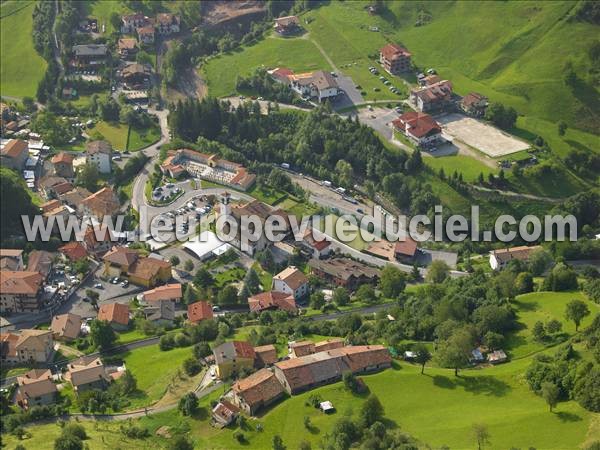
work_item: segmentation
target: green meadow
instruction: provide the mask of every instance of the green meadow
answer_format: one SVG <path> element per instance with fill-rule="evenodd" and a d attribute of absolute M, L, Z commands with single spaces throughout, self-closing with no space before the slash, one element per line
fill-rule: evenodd
<path fill-rule="evenodd" d="M 3 1 L 0 8 L 0 95 L 12 97 L 35 97 L 38 83 L 43 77 L 47 64 L 45 60 L 37 53 L 33 46 L 32 31 L 32 15 L 35 3 L 31 1 Z"/>
<path fill-rule="evenodd" d="M 257 44 L 244 47 L 209 59 L 202 69 L 202 74 L 208 85 L 210 95 L 219 97 L 233 95 L 236 91 L 235 87 L 238 76 L 249 76 L 256 68 L 263 67 L 267 68 L 286 67 L 298 72 L 322 69 L 328 70 L 329 66 L 316 47 L 308 40 L 297 38 L 287 39 L 276 37 L 266 37 Z"/>

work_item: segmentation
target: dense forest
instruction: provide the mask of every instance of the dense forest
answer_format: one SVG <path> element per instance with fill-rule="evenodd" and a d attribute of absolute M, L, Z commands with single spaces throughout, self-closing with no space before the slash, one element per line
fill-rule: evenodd
<path fill-rule="evenodd" d="M 276 104 L 268 115 L 261 115 L 258 103 L 250 103 L 233 109 L 229 103 L 221 103 L 215 99 L 210 98 L 200 101 L 189 99 L 172 106 L 169 118 L 171 128 L 176 136 L 186 141 L 195 142 L 200 138 L 215 140 L 227 146 L 243 158 L 238 162 L 247 163 L 253 161 L 276 164 L 285 162 L 302 171 L 321 179 L 328 179 L 350 188 L 356 183 L 364 184 L 373 190 L 383 190 L 393 198 L 401 208 L 412 213 L 427 213 L 438 201 L 427 185 L 422 184 L 414 176 L 424 170 L 420 152 L 409 155 L 399 150 L 389 151 L 370 127 L 359 124 L 357 120 L 341 118 L 330 114 L 327 105 L 317 108 L 309 113 L 279 111 Z"/>

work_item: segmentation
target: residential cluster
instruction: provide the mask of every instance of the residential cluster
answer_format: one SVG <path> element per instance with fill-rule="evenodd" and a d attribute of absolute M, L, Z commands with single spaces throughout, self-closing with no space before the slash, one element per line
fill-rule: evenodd
<path fill-rule="evenodd" d="M 219 427 L 228 425 L 242 412 L 253 415 L 288 395 L 295 395 L 320 386 L 341 380 L 344 373 L 349 372 L 356 374 L 370 373 L 391 367 L 391 356 L 385 346 L 377 345 L 346 346 L 343 339 L 333 338 L 322 342 L 314 343 L 306 341 L 288 343 L 288 356 L 278 359 L 276 346 L 272 345 L 253 347 L 246 342 L 240 341 L 227 342 L 213 349 L 213 356 L 218 376 L 222 379 L 226 379 L 241 372 L 259 369 L 250 375 L 235 381 L 231 390 L 222 396 L 219 402 L 212 410 L 213 423 Z"/>
<path fill-rule="evenodd" d="M 396 119 L 392 123 L 394 130 L 402 134 L 415 146 L 432 151 L 437 149 L 435 145 L 444 141 L 442 134 L 442 126 L 430 115 L 454 111 L 460 111 L 472 117 L 482 117 L 488 105 L 488 99 L 483 95 L 473 92 L 461 97 L 454 93 L 452 83 L 439 77 L 434 69 L 428 69 L 426 74 L 417 72 L 417 79 L 419 86 L 410 90 L 409 103 L 416 110 L 403 113 Z M 399 76 L 403 74 L 412 72 L 414 68 L 411 59 L 412 53 L 402 46 L 394 43 L 390 43 L 379 49 L 379 61 L 384 70 L 390 74 Z M 375 73 L 376 69 L 372 67 L 371 72 Z"/>

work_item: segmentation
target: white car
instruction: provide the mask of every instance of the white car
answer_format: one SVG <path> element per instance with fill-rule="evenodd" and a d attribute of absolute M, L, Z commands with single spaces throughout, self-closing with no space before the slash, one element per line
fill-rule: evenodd
<path fill-rule="evenodd" d="M 97 289 L 102 289 L 103 287 L 101 283 L 95 283 L 93 287 Z"/>

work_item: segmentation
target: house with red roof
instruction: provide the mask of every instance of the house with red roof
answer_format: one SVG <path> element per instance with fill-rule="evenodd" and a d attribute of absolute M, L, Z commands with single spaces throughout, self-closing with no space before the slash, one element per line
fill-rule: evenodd
<path fill-rule="evenodd" d="M 71 261 L 78 261 L 88 257 L 87 251 L 81 242 L 76 241 L 72 241 L 59 248 L 58 251 Z"/>
<path fill-rule="evenodd" d="M 200 301 L 188 305 L 187 314 L 189 322 L 196 324 L 203 320 L 211 319 L 214 318 L 211 304 L 206 301 Z"/>
<path fill-rule="evenodd" d="M 266 368 L 263 368 L 251 375 L 235 382 L 232 387 L 233 395 L 232 400 L 233 404 L 241 409 L 249 415 L 253 415 L 258 411 L 282 398 L 285 394 L 283 387 L 272 371 Z"/>
<path fill-rule="evenodd" d="M 65 152 L 61 152 L 56 155 L 52 157 L 51 162 L 53 165 L 56 176 L 63 177 L 68 179 L 72 179 L 75 175 L 73 165 L 74 156 L 70 154 Z"/>
<path fill-rule="evenodd" d="M 420 112 L 411 111 L 401 115 L 398 119 L 394 120 L 392 124 L 395 130 L 403 134 L 418 146 L 425 146 L 431 144 L 436 141 L 441 137 L 442 129 L 440 125 L 428 114 Z"/>
<path fill-rule="evenodd" d="M 420 88 L 412 89 L 409 98 L 410 103 L 419 111 L 424 112 L 438 112 L 443 110 L 451 103 L 452 97 L 453 87 L 451 82 L 447 80 L 443 80 Z"/>
<path fill-rule="evenodd" d="M 267 310 L 280 310 L 287 311 L 291 313 L 297 313 L 296 303 L 293 295 L 285 293 L 273 291 L 266 292 L 263 292 L 252 296 L 248 298 L 248 304 L 251 312 L 261 312 Z"/>
<path fill-rule="evenodd" d="M 0 150 L 0 165 L 16 170 L 21 171 L 25 166 L 25 164 L 29 156 L 29 148 L 27 142 L 19 139 L 12 139 L 5 144 L 4 144 Z"/>
<path fill-rule="evenodd" d="M 394 249 L 394 255 L 397 260 L 404 263 L 411 264 L 413 263 L 418 250 L 417 244 L 414 240 L 407 236 L 404 241 L 396 241 Z"/>
<path fill-rule="evenodd" d="M 101 304 L 97 317 L 97 320 L 109 322 L 112 327 L 117 330 L 124 330 L 128 328 L 129 320 L 129 309 L 128 305 L 119 303 Z"/>
<path fill-rule="evenodd" d="M 380 62 L 386 71 L 392 75 L 396 75 L 403 72 L 409 72 L 411 69 L 411 58 L 412 54 L 405 48 L 397 44 L 389 43 L 380 49 Z"/>
<path fill-rule="evenodd" d="M 213 354 L 215 359 L 217 375 L 222 381 L 238 374 L 243 370 L 250 370 L 254 367 L 256 355 L 254 348 L 249 343 L 242 341 L 230 341 L 213 348 Z"/>
<path fill-rule="evenodd" d="M 470 116 L 479 117 L 483 116 L 488 105 L 488 98 L 481 94 L 472 92 L 462 98 L 460 105 L 461 110 Z"/>

